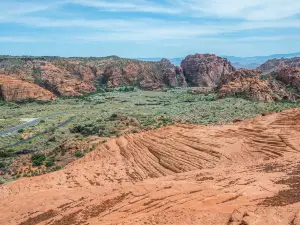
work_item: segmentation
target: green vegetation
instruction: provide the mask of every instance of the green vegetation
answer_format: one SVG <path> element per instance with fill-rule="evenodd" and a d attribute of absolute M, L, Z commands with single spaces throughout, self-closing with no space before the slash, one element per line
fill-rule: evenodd
<path fill-rule="evenodd" d="M 185 123 L 209 125 L 212 124 L 224 124 L 231 123 L 236 119 L 242 120 L 254 117 L 265 112 L 278 112 L 290 108 L 298 108 L 300 104 L 289 102 L 273 102 L 269 103 L 247 100 L 235 97 L 222 99 L 217 99 L 215 94 L 192 94 L 189 89 L 170 89 L 166 91 L 158 92 L 142 91 L 127 87 L 121 87 L 116 89 L 112 89 L 108 92 L 104 90 L 81 97 L 71 98 L 59 98 L 58 100 L 44 104 L 37 102 L 15 103 L 8 103 L 0 102 L 0 130 L 4 130 L 25 123 L 20 119 L 29 118 L 38 118 L 59 112 L 65 112 L 65 114 L 60 114 L 55 117 L 41 120 L 40 122 L 34 125 L 23 129 L 18 132 L 8 136 L 0 137 L 0 170 L 4 171 L 10 163 L 12 158 L 22 154 L 35 153 L 30 160 L 34 167 L 45 166 L 50 171 L 59 170 L 60 166 L 56 165 L 55 157 L 39 153 L 43 150 L 52 150 L 58 147 L 63 142 L 67 140 L 81 140 L 87 136 L 114 137 L 129 133 L 136 133 L 145 130 L 152 129 L 156 129 L 176 123 Z M 2 149 L 1 148 L 8 146 L 42 132 L 47 132 L 23 144 Z M 56 129 L 56 127 L 71 117 L 75 117 L 70 123 Z M 82 157 L 84 150 L 72 154 L 73 158 Z M 24 176 L 33 176 L 38 173 L 29 172 Z M 14 176 L 18 176 L 16 172 Z"/>
<path fill-rule="evenodd" d="M 53 166 L 54 166 L 55 162 L 54 158 L 51 158 L 47 159 L 47 160 L 45 164 L 46 167 L 49 168 Z"/>
<path fill-rule="evenodd" d="M 83 157 L 84 155 L 82 152 L 78 151 L 75 153 L 75 155 L 78 159 L 79 158 Z"/>
<path fill-rule="evenodd" d="M 46 160 L 46 156 L 43 154 L 36 154 L 31 157 L 32 165 L 35 166 L 39 166 L 43 165 L 44 161 Z"/>

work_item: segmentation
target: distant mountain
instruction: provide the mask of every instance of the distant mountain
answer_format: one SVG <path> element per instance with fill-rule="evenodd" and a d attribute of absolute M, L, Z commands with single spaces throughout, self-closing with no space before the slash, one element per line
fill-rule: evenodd
<path fill-rule="evenodd" d="M 176 66 L 180 66 L 181 63 L 184 58 L 184 57 L 180 58 L 168 58 L 169 61 Z M 161 60 L 163 58 L 158 58 L 159 57 L 155 58 L 138 58 L 138 60 L 152 62 L 156 62 Z"/>
<path fill-rule="evenodd" d="M 262 64 L 271 59 L 290 58 L 300 56 L 300 52 L 296 52 L 298 53 L 280 54 L 276 54 L 268 56 L 263 56 L 245 57 L 226 56 L 222 56 L 224 57 L 231 61 L 234 67 L 235 66 L 237 68 L 244 68 L 253 69 L 258 67 Z"/>
<path fill-rule="evenodd" d="M 297 53 L 280 54 L 276 54 L 267 56 L 260 56 L 246 57 L 226 56 L 221 56 L 228 59 L 232 64 L 235 68 L 243 68 L 254 69 L 258 67 L 262 64 L 271 59 L 290 58 L 300 56 L 300 52 L 295 52 Z M 181 58 L 168 58 L 171 62 L 173 64 L 177 66 L 179 66 L 184 58 L 183 57 Z M 141 58 L 138 60 L 147 61 L 159 61 L 162 59 L 160 58 Z"/>

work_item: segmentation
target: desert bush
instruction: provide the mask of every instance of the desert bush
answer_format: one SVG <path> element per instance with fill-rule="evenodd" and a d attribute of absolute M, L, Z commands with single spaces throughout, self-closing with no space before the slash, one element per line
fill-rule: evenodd
<path fill-rule="evenodd" d="M 75 153 L 75 155 L 78 159 L 79 158 L 83 157 L 84 154 L 82 152 L 78 151 Z"/>
<path fill-rule="evenodd" d="M 43 163 L 46 159 L 46 158 L 45 154 L 36 154 L 32 156 L 31 159 L 32 165 L 35 167 L 43 165 Z"/>
<path fill-rule="evenodd" d="M 47 160 L 45 164 L 46 167 L 48 168 L 54 166 L 55 162 L 54 158 L 51 158 L 47 159 Z"/>

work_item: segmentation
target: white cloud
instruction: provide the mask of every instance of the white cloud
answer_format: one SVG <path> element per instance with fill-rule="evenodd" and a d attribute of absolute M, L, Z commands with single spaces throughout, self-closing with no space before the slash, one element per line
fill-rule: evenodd
<path fill-rule="evenodd" d="M 223 18 L 236 18 L 248 20 L 255 20 L 259 21 L 266 20 L 276 20 L 291 17 L 296 15 L 300 13 L 300 1 L 290 0 L 170 0 L 170 3 L 177 4 L 189 11 L 192 12 L 194 11 L 194 15 L 198 12 L 198 16 L 207 16 Z"/>
<path fill-rule="evenodd" d="M 15 23 L 26 26 L 26 28 L 34 27 L 45 28 L 57 28 L 58 30 L 53 29 L 58 40 L 72 40 L 92 42 L 117 41 L 149 41 L 189 39 L 212 37 L 214 36 L 255 29 L 266 29 L 270 28 L 277 29 L 287 28 L 300 29 L 300 19 L 286 18 L 294 16 L 300 12 L 300 1 L 288 0 L 208 0 L 167 0 L 167 4 L 159 4 L 146 0 L 133 0 L 129 2 L 125 2 L 120 0 L 111 1 L 107 0 L 102 1 L 98 0 L 53 0 L 48 2 L 44 1 L 33 0 L 21 3 L 17 0 L 5 1 L 0 10 L 0 23 Z M 164 14 L 166 13 L 170 16 L 168 20 L 147 18 L 141 14 L 134 18 L 128 17 L 124 19 L 92 19 L 84 12 L 74 20 L 67 17 L 36 17 L 33 13 L 44 11 L 51 11 L 53 16 L 53 11 L 63 5 L 62 11 L 68 10 L 68 3 L 77 4 L 83 6 L 94 7 L 99 10 L 129 12 L 148 12 Z M 9 37 L 0 37 L 0 41 L 5 42 L 30 42 L 35 39 L 23 37 L 7 36 Z M 209 24 L 205 19 L 193 18 L 195 17 L 230 18 L 235 18 L 235 20 L 225 20 L 217 21 L 211 20 Z M 246 37 L 240 41 L 250 41 L 258 40 L 258 37 Z M 60 34 L 58 28 L 73 28 L 72 32 L 67 30 Z M 277 37 L 262 37 L 261 40 L 273 40 Z M 183 17 L 177 17 L 178 14 Z"/>
<path fill-rule="evenodd" d="M 149 1 L 143 1 L 143 0 L 127 2 L 121 1 L 115 1 L 85 0 L 68 0 L 69 3 L 77 4 L 85 6 L 93 7 L 97 8 L 101 10 L 110 11 L 115 11 L 136 12 L 144 12 L 157 13 L 170 14 L 174 14 L 182 12 L 179 8 L 172 7 L 171 9 L 168 5 L 161 5 L 152 3 Z"/>

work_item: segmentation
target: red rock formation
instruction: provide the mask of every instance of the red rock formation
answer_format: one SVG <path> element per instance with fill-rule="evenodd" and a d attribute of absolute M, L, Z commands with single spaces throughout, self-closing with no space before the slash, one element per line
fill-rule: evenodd
<path fill-rule="evenodd" d="M 13 101 L 30 100 L 28 99 L 35 100 L 53 100 L 57 97 L 49 91 L 42 88 L 37 85 L 13 78 L 4 75 L 0 75 L 0 98 L 1 98 L 5 101 Z"/>
<path fill-rule="evenodd" d="M 114 62 L 105 69 L 103 73 L 103 79 L 107 84 L 110 87 L 125 85 L 136 85 L 142 89 L 147 90 L 156 90 L 161 89 L 165 86 L 172 87 L 185 87 L 186 83 L 181 68 L 176 67 L 172 64 L 167 59 L 163 59 L 159 62 L 145 62 L 134 60 L 129 61 L 131 62 L 122 62 L 122 59 L 118 59 Z"/>
<path fill-rule="evenodd" d="M 300 90 L 300 67 L 291 67 L 285 66 L 287 67 L 281 67 L 279 71 L 277 72 L 273 72 L 272 76 L 276 76 L 276 80 L 277 79 L 282 82 L 286 85 L 296 88 L 298 90 Z"/>
<path fill-rule="evenodd" d="M 125 59 L 113 56 L 101 58 L 69 58 L 47 57 L 8 57 L 0 58 L 0 72 L 24 80 L 37 84 L 49 90 L 58 95 L 69 96 L 80 95 L 84 93 L 96 91 L 96 85 L 99 81 L 111 87 L 126 85 L 134 85 L 146 90 L 157 90 L 165 87 L 182 87 L 187 86 L 181 68 L 173 66 L 166 58 L 158 62 L 146 62 L 130 59 Z"/>
<path fill-rule="evenodd" d="M 263 72 L 263 74 L 267 74 L 272 72 L 275 71 L 279 71 L 281 67 L 287 66 L 294 67 L 300 67 L 300 57 L 293 57 L 295 58 L 287 59 L 283 58 L 279 59 L 275 59 L 269 60 L 257 68 Z"/>
<path fill-rule="evenodd" d="M 235 71 L 234 72 L 223 75 L 220 80 L 220 85 L 223 85 L 231 82 L 237 79 L 253 77 L 260 77 L 261 75 L 261 71 L 257 70 L 243 69 L 239 69 Z"/>
<path fill-rule="evenodd" d="M 222 81 L 218 91 L 218 97 L 221 98 L 228 96 L 232 96 L 245 97 L 250 99 L 269 102 L 272 101 L 283 100 L 281 99 L 295 100 L 298 96 L 287 91 L 284 85 L 279 82 L 271 77 L 266 80 L 261 80 L 261 71 L 257 70 L 240 69 L 226 76 L 222 77 Z"/>
<path fill-rule="evenodd" d="M 188 83 L 192 86 L 203 86 L 208 87 L 219 86 L 221 77 L 235 71 L 234 67 L 231 64 L 227 59 L 219 57 L 215 55 L 205 54 L 196 54 L 194 55 L 189 55 L 182 61 L 181 66 L 183 68 L 183 72 L 185 76 Z"/>

